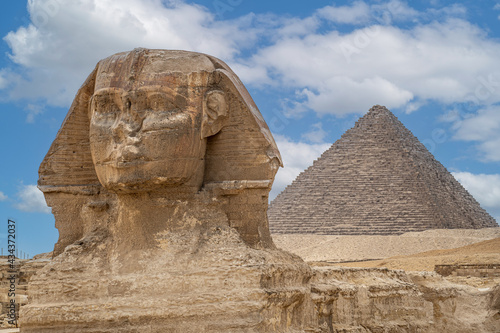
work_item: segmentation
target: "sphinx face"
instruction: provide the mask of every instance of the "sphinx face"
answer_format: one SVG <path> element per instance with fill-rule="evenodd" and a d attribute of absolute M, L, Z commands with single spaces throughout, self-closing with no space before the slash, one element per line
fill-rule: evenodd
<path fill-rule="evenodd" d="M 201 129 L 203 93 L 199 93 L 200 88 L 189 88 L 182 76 L 168 74 L 160 75 L 156 74 L 153 79 L 146 73 L 138 75 L 131 84 L 128 73 L 121 72 L 112 73 L 113 80 L 101 79 L 97 75 L 96 90 L 90 102 L 90 146 L 97 176 L 104 187 L 114 192 L 133 192 L 167 190 L 195 192 L 199 190 L 203 180 L 204 160 L 206 140 L 201 138 Z M 105 77 L 111 76 L 109 68 Z"/>

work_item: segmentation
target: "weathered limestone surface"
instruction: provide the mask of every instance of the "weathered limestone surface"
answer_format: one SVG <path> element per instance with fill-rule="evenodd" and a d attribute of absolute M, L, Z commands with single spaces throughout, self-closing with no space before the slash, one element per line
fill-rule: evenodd
<path fill-rule="evenodd" d="M 497 223 L 433 156 L 418 140 L 389 110 L 381 106 L 375 106 L 326 151 L 290 185 L 271 202 L 268 213 L 271 233 L 300 233 L 362 235 L 385 235 L 436 229 L 467 228 L 471 229 L 497 227 Z"/>
<path fill-rule="evenodd" d="M 298 257 L 275 247 L 270 236 L 266 213 L 269 190 L 281 160 L 273 139 L 258 110 L 240 81 L 224 63 L 210 56 L 190 52 L 138 49 L 103 59 L 81 88 L 54 142 L 40 167 L 39 186 L 53 210 L 61 237 L 54 249 L 54 258 L 33 276 L 28 285 L 29 304 L 22 307 L 20 313 L 21 333 L 105 333 L 224 332 L 239 333 L 262 332 L 442 332 L 449 327 L 454 332 L 494 332 L 498 318 L 498 290 L 475 294 L 435 284 L 424 276 L 413 279 L 397 271 L 312 268 Z M 461 315 L 470 310 L 475 316 L 466 320 Z"/>
<path fill-rule="evenodd" d="M 1 307 L 0 316 L 0 327 L 16 327 L 9 324 L 9 319 L 8 315 L 10 311 L 10 300 L 15 299 L 16 308 L 15 312 L 18 316 L 20 307 L 28 303 L 27 290 L 28 282 L 35 273 L 49 262 L 51 262 L 49 258 L 17 259 L 15 261 L 15 266 L 14 275 L 7 257 L 0 258 L 0 303 Z M 15 281 L 15 293 L 15 298 L 9 296 L 13 280 L 11 279 L 13 274 L 16 278 Z"/>
<path fill-rule="evenodd" d="M 273 138 L 258 109 L 239 79 L 225 63 L 213 57 L 192 52 L 137 49 L 131 52 L 120 53 L 101 61 L 80 89 L 55 139 L 39 169 L 39 186 L 55 216 L 60 235 L 53 254 L 58 255 L 66 246 L 83 237 L 96 228 L 108 229 L 120 220 L 117 213 L 129 208 L 128 202 L 138 202 L 143 214 L 152 210 L 144 207 L 155 201 L 189 202 L 202 189 L 216 199 L 224 198 L 223 208 L 232 227 L 236 228 L 249 245 L 267 247 L 272 246 L 267 224 L 265 199 L 281 161 L 280 155 Z M 133 237 L 141 237 L 141 233 L 135 233 Z"/>
<path fill-rule="evenodd" d="M 458 264 L 456 265 L 436 265 L 434 270 L 438 273 L 443 276 L 447 276 L 451 275 L 456 276 L 462 276 L 485 277 L 500 277 L 500 264 L 475 264 L 463 265 Z"/>
<path fill-rule="evenodd" d="M 164 332 L 176 332 L 182 329 L 186 332 L 212 331 L 229 332 L 363 332 L 427 332 L 431 333 L 454 332 L 496 333 L 500 327 L 500 286 L 479 289 L 464 285 L 453 284 L 436 274 L 428 272 L 408 272 L 371 268 L 313 267 L 306 275 L 310 278 L 304 289 L 290 293 L 286 302 L 278 289 L 272 288 L 271 277 L 282 275 L 284 271 L 276 268 L 268 272 L 262 286 L 254 286 L 258 294 L 263 285 L 267 289 L 260 302 L 250 302 L 246 299 L 238 299 L 236 295 L 252 285 L 248 279 L 252 277 L 251 269 L 241 260 L 236 265 L 241 266 L 237 275 L 232 277 L 215 262 L 206 263 L 210 266 L 196 271 L 196 277 L 185 270 L 177 272 L 177 279 L 186 274 L 188 281 L 199 280 L 199 284 L 184 289 L 182 294 L 169 285 L 157 285 L 157 291 L 153 295 L 165 293 L 165 299 L 172 297 L 168 292 L 173 292 L 177 302 L 168 302 L 162 311 L 165 315 L 175 313 L 177 320 L 164 320 Z M 108 313 L 109 307 L 103 308 L 88 308 L 88 328 L 67 326 L 67 332 L 135 332 L 126 311 L 120 318 L 114 318 Z M 229 300 L 217 298 L 214 292 L 195 297 L 190 293 L 205 292 L 201 286 L 205 283 L 214 284 L 214 278 L 226 280 L 226 296 L 234 298 L 230 308 L 224 303 Z M 282 312 L 274 315 L 270 325 L 263 325 L 264 318 L 269 314 L 265 308 L 274 303 L 282 303 Z M 284 329 L 275 324 L 284 320 L 295 322 L 309 322 L 302 330 Z M 238 317 L 241 310 L 253 306 L 256 312 L 253 323 Z M 146 296 L 128 304 L 129 312 L 133 310 L 148 313 L 148 309 L 142 308 L 142 302 L 148 301 Z M 228 248 L 227 235 L 219 234 L 218 253 L 237 250 Z M 97 316 L 108 316 L 110 322 L 99 328 L 90 328 Z M 148 333 L 152 323 L 160 318 L 150 314 L 143 317 L 149 324 L 144 323 L 142 329 Z M 280 277 L 296 284 L 297 272 L 292 273 L 289 266 L 288 273 Z M 132 281 L 135 285 L 149 288 L 153 282 L 145 283 L 142 276 L 136 278 L 142 280 Z M 107 277 L 115 293 L 119 292 L 120 282 Z M 215 307 L 221 312 L 218 317 L 204 316 L 207 311 L 213 312 Z M 206 321 L 206 330 L 195 320 L 199 316 Z M 79 279 L 83 288 L 87 288 L 88 276 Z M 193 304 L 177 303 L 192 296 Z M 163 270 L 155 264 L 154 269 Z M 159 274 L 152 271 L 154 278 Z M 244 331 L 245 324 L 250 326 Z M 178 320 L 183 317 L 183 324 Z"/>
<path fill-rule="evenodd" d="M 138 49 L 117 54 L 100 62 L 79 91 L 57 136 L 40 167 L 39 186 L 53 210 L 61 237 L 54 249 L 54 259 L 29 282 L 30 303 L 21 310 L 23 332 L 207 332 L 292 331 L 303 328 L 312 317 L 307 282 L 311 274 L 309 267 L 297 257 L 275 248 L 270 236 L 266 214 L 269 190 L 282 160 L 269 130 L 253 101 L 235 74 L 221 61 L 210 56 L 191 52 Z"/>
<path fill-rule="evenodd" d="M 321 332 L 354 332 L 358 333 L 379 332 L 424 332 L 428 333 L 457 332 L 463 333 L 472 332 L 498 332 L 500 328 L 500 286 L 483 290 L 463 285 L 451 284 L 435 273 L 425 272 L 414 272 L 410 273 L 384 269 L 316 267 L 313 271 L 311 282 L 312 295 Z"/>
<path fill-rule="evenodd" d="M 308 285 L 310 270 L 299 258 L 277 250 L 258 250 L 248 247 L 234 229 L 227 227 L 217 227 L 201 233 L 194 232 L 165 234 L 160 244 L 162 250 L 133 251 L 120 258 L 109 258 L 106 253 L 111 243 L 99 237 L 83 239 L 80 245 L 71 245 L 38 273 L 29 286 L 30 304 L 22 308 L 21 316 L 22 332 L 243 332 L 295 332 L 313 318 Z"/>

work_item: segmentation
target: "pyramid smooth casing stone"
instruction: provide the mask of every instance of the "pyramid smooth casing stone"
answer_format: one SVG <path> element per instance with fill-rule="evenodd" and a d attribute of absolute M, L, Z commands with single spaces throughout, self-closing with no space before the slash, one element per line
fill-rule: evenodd
<path fill-rule="evenodd" d="M 467 228 L 474 229 L 498 226 L 496 222 L 426 148 L 388 109 L 382 106 L 374 106 L 366 115 L 357 121 L 355 126 L 346 132 L 307 169 L 303 172 L 271 202 L 268 212 L 271 233 L 304 233 L 351 235 L 395 235 L 407 232 L 435 229 Z"/>

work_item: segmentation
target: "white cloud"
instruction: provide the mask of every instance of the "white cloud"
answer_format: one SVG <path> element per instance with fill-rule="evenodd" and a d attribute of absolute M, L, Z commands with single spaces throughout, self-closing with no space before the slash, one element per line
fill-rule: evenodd
<path fill-rule="evenodd" d="M 429 19 L 435 18 L 439 19 L 439 17 L 455 16 L 456 17 L 465 17 L 467 13 L 467 8 L 464 6 L 460 4 L 453 4 L 451 5 L 446 7 L 436 8 L 438 9 L 432 8 L 427 10 L 426 13 Z"/>
<path fill-rule="evenodd" d="M 284 167 L 279 170 L 276 176 L 270 195 L 270 200 L 273 199 L 303 171 L 312 164 L 315 159 L 319 158 L 320 155 L 332 145 L 328 143 L 309 144 L 302 142 L 294 142 L 285 136 L 279 135 L 274 135 L 277 144 L 283 159 Z"/>
<path fill-rule="evenodd" d="M 22 189 L 17 193 L 19 200 L 15 205 L 16 208 L 22 211 L 29 212 L 50 213 L 51 209 L 46 205 L 45 199 L 42 192 L 38 189 L 36 185 L 23 185 Z"/>
<path fill-rule="evenodd" d="M 324 143 L 324 140 L 328 133 L 323 129 L 322 124 L 323 123 L 316 123 L 312 125 L 312 130 L 306 133 L 302 134 L 302 138 L 303 138 L 312 143 Z"/>
<path fill-rule="evenodd" d="M 8 86 L 8 82 L 7 78 L 8 74 L 7 75 L 7 71 L 8 70 L 2 69 L 0 71 L 0 90 L 3 89 Z"/>
<path fill-rule="evenodd" d="M 487 161 L 500 161 L 500 106 L 492 106 L 480 110 L 474 115 L 469 114 L 463 115 L 457 112 L 450 115 L 449 118 L 454 120 L 454 128 L 456 131 L 454 138 L 458 140 L 469 141 L 474 141 L 478 142 L 477 147 L 481 154 L 483 159 Z M 463 120 L 461 116 L 467 116 Z"/>
<path fill-rule="evenodd" d="M 240 29 L 239 21 L 225 22 L 214 21 L 214 15 L 204 8 L 196 5 L 189 5 L 179 1 L 143 0 L 105 0 L 101 1 L 85 0 L 76 1 L 70 0 L 33 0 L 28 2 L 28 9 L 33 23 L 8 34 L 4 38 L 12 50 L 11 60 L 27 69 L 25 78 L 14 80 L 10 92 L 11 98 L 47 98 L 50 104 L 67 106 L 71 101 L 78 87 L 99 60 L 114 53 L 139 47 L 177 49 L 184 49 L 205 52 L 226 59 L 230 59 L 241 50 L 243 44 L 252 38 L 253 29 Z"/>
<path fill-rule="evenodd" d="M 319 16 L 328 20 L 336 23 L 353 24 L 359 24 L 366 23 L 371 17 L 371 11 L 369 6 L 363 1 L 356 1 L 350 6 L 328 6 L 321 8 L 318 12 Z"/>
<path fill-rule="evenodd" d="M 428 14 L 423 12 L 421 13 L 414 9 L 409 6 L 406 2 L 398 0 L 391 0 L 384 3 L 371 5 L 371 8 L 373 15 L 378 17 L 377 20 L 380 24 L 381 23 L 389 24 L 394 21 L 404 21 L 417 18 L 420 16 L 425 16 Z"/>
<path fill-rule="evenodd" d="M 493 214 L 497 221 L 500 221 L 500 174 L 474 174 L 467 172 L 452 172 L 453 176 L 457 179 L 482 206 Z"/>
<path fill-rule="evenodd" d="M 8 196 L 4 194 L 4 193 L 0 191 L 0 202 L 3 201 L 7 200 L 8 198 Z"/>
<path fill-rule="evenodd" d="M 319 27 L 320 23 L 319 17 L 312 15 L 314 16 L 307 17 L 303 19 L 296 18 L 292 18 L 280 19 L 278 17 L 269 19 L 274 20 L 280 24 L 276 32 L 277 36 L 281 37 L 304 36 L 308 34 L 313 33 Z"/>
<path fill-rule="evenodd" d="M 361 113 L 374 104 L 384 104 L 391 108 L 403 107 L 417 99 L 422 103 L 432 100 L 444 103 L 466 102 L 476 97 L 478 91 L 480 95 L 479 103 L 488 105 L 500 101 L 500 89 L 488 90 L 491 86 L 481 86 L 483 81 L 490 77 L 500 77 L 500 64 L 497 60 L 500 49 L 500 43 L 493 39 L 488 38 L 485 31 L 461 19 L 450 19 L 443 22 L 432 22 L 428 24 L 419 24 L 407 30 L 392 26 L 374 26 L 357 29 L 345 35 L 333 30 L 327 33 L 315 33 L 299 38 L 284 38 L 267 47 L 260 49 L 253 58 L 255 68 L 265 68 L 271 79 L 289 87 L 294 87 L 304 92 L 307 98 L 303 105 L 317 112 L 341 115 L 347 113 Z"/>
<path fill-rule="evenodd" d="M 425 102 L 421 101 L 415 101 L 410 103 L 409 102 L 406 106 L 405 114 L 410 114 L 416 111 L 426 104 Z"/>
<path fill-rule="evenodd" d="M 25 109 L 28 113 L 27 117 L 26 118 L 26 122 L 30 123 L 34 123 L 35 119 L 36 116 L 42 113 L 43 113 L 43 107 L 40 105 L 28 104 Z"/>
<path fill-rule="evenodd" d="M 365 1 L 356 1 L 348 6 L 327 6 L 304 18 L 249 14 L 234 20 L 217 20 L 215 15 L 206 8 L 181 1 L 143 0 L 79 0 L 31 0 L 28 7 L 33 23 L 9 33 L 5 38 L 11 49 L 11 59 L 24 70 L 16 72 L 6 69 L 0 70 L 0 88 L 7 89 L 12 99 L 26 98 L 45 99 L 52 105 L 69 105 L 77 89 L 98 60 L 117 52 L 139 47 L 182 49 L 205 52 L 220 57 L 231 65 L 245 83 L 261 88 L 290 89 L 297 91 L 302 98 L 301 102 L 295 101 L 293 111 L 313 110 L 321 114 L 344 115 L 350 113 L 364 113 L 373 104 L 382 104 L 392 108 L 405 108 L 409 112 L 430 100 L 446 103 L 466 102 L 476 98 L 479 90 L 481 104 L 488 105 L 500 101 L 500 89 L 490 90 L 480 83 L 492 75 L 500 78 L 500 65 L 497 59 L 500 52 L 500 42 L 488 37 L 486 31 L 460 18 L 466 11 L 463 6 L 456 5 L 418 12 L 403 1 L 395 0 L 370 4 Z M 332 21 L 353 24 L 358 28 L 343 33 L 332 26 Z M 392 25 L 401 21 L 410 22 L 405 29 Z"/>
<path fill-rule="evenodd" d="M 307 96 L 307 106 L 319 113 L 332 113 L 340 115 L 368 110 L 372 105 L 381 104 L 389 108 L 398 107 L 405 104 L 410 101 L 413 97 L 412 93 L 401 89 L 392 83 L 380 77 L 365 78 L 360 81 L 354 80 L 348 77 L 334 77 L 334 78 L 326 80 L 324 86 L 319 88 L 318 94 L 306 89 L 302 92 Z"/>
<path fill-rule="evenodd" d="M 484 142 L 480 144 L 479 144 L 477 148 L 482 152 L 484 160 L 487 162 L 495 161 L 496 162 L 500 161 L 500 136 L 495 137 L 497 138 L 493 138 Z"/>
<path fill-rule="evenodd" d="M 485 109 L 479 110 L 478 114 L 474 117 L 471 117 L 462 121 L 456 135 L 459 138 L 463 140 L 477 141 L 481 141 L 500 136 L 500 107 L 492 107 Z"/>
<path fill-rule="evenodd" d="M 405 2 L 397 0 L 391 0 L 389 1 L 377 4 L 369 4 L 364 1 L 354 1 L 351 5 L 339 6 L 327 6 L 320 9 L 316 13 L 318 16 L 334 23 L 358 25 L 365 24 L 371 22 L 375 22 L 383 24 L 389 24 L 395 21 L 402 21 L 418 17 L 422 14 L 412 8 Z"/>
<path fill-rule="evenodd" d="M 246 82 L 252 83 L 254 85 L 263 85 L 265 84 L 272 85 L 272 82 L 269 77 L 267 71 L 264 67 L 255 67 L 241 63 L 230 63 L 229 64 L 231 68 L 243 81 L 243 77 Z"/>

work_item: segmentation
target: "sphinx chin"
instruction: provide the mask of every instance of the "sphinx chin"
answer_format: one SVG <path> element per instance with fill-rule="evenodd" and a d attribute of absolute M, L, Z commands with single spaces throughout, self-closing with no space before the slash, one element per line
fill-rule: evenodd
<path fill-rule="evenodd" d="M 103 187 L 109 191 L 118 194 L 118 195 L 128 193 L 152 193 L 169 191 L 182 192 L 181 189 L 186 182 L 187 184 L 187 179 L 183 178 L 157 177 L 153 177 L 146 179 L 132 179 L 129 177 L 116 177 L 118 178 L 108 179 L 102 182 Z"/>
<path fill-rule="evenodd" d="M 201 188 L 203 177 L 203 160 L 195 161 L 188 163 L 178 163 L 174 164 L 170 161 L 161 160 L 163 161 L 139 161 L 110 163 L 99 165 L 95 167 L 98 178 L 103 187 L 112 192 L 119 193 L 144 192 L 151 192 L 172 189 L 182 192 L 183 187 L 192 188 L 195 193 Z M 180 160 L 180 162 L 186 162 L 186 160 Z"/>

